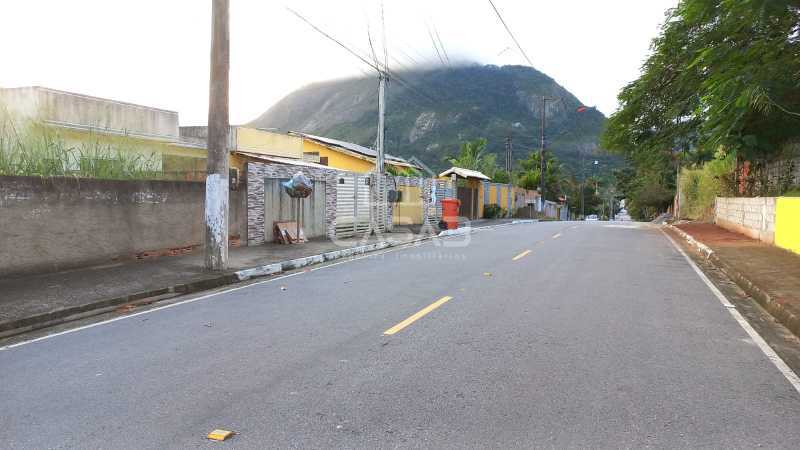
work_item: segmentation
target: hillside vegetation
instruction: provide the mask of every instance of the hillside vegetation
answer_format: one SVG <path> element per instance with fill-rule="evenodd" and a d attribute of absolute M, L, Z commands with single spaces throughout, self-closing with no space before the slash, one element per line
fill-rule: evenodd
<path fill-rule="evenodd" d="M 603 155 L 592 156 L 605 121 L 603 114 L 591 108 L 581 113 L 575 112 L 582 102 L 548 76 L 530 67 L 512 66 L 469 66 L 399 72 L 400 80 L 390 80 L 387 93 L 386 152 L 407 158 L 415 156 L 434 169 L 441 169 L 447 165 L 447 159 L 458 153 L 460 143 L 479 138 L 487 138 L 489 152 L 498 155 L 497 160 L 503 162 L 506 136 L 512 135 L 514 161 L 524 160 L 530 151 L 539 147 L 541 96 L 556 97 L 562 100 L 547 104 L 547 128 L 549 148 L 569 168 L 577 172 L 581 150 L 587 159 L 609 159 Z M 372 76 L 316 83 L 294 91 L 249 124 L 257 127 L 307 132 L 349 141 L 372 147 L 375 141 L 377 118 L 377 79 Z"/>

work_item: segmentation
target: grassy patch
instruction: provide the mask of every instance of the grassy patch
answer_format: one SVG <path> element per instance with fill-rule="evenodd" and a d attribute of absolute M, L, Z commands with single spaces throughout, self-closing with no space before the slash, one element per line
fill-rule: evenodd
<path fill-rule="evenodd" d="M 3 114 L 0 118 L 0 175 L 11 176 L 29 176 L 52 177 L 67 176 L 104 179 L 159 179 L 164 178 L 161 168 L 161 155 L 154 152 L 149 154 L 138 152 L 132 146 L 126 145 L 124 137 L 112 143 L 103 142 L 99 139 L 91 139 L 75 144 L 69 144 L 56 132 L 44 125 L 29 121 L 25 122 L 14 121 L 9 115 Z"/>

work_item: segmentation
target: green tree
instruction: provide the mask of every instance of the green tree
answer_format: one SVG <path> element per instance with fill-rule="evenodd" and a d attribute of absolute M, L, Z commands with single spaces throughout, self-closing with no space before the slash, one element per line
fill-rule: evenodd
<path fill-rule="evenodd" d="M 511 175 L 508 171 L 500 169 L 496 169 L 492 177 L 492 181 L 498 183 L 502 183 L 506 184 L 511 183 L 512 179 Z"/>
<path fill-rule="evenodd" d="M 800 10 L 796 0 L 681 0 L 677 7 L 668 12 L 660 34 L 652 43 L 651 54 L 643 65 L 640 77 L 626 86 L 619 95 L 620 108 L 610 117 L 601 141 L 604 148 L 624 156 L 636 173 L 636 181 L 627 187 L 629 198 L 644 211 L 661 208 L 670 203 L 664 200 L 675 188 L 675 166 L 677 162 L 699 165 L 711 159 L 719 148 L 726 153 L 735 152 L 742 158 L 755 161 L 771 159 L 788 142 L 800 135 Z"/>
<path fill-rule="evenodd" d="M 479 171 L 492 178 L 497 170 L 496 155 L 486 152 L 487 140 L 483 138 L 479 138 L 475 140 L 463 142 L 460 148 L 460 153 L 455 157 L 448 158 L 448 162 L 454 166 Z"/>
<path fill-rule="evenodd" d="M 560 197 L 564 195 L 569 176 L 565 170 L 563 164 L 550 152 L 545 152 L 544 178 L 545 182 L 545 198 L 548 200 L 557 201 Z M 520 161 L 520 165 L 521 169 L 517 176 L 517 185 L 523 188 L 531 190 L 536 190 L 539 186 L 539 182 L 541 174 L 541 160 L 538 151 L 532 151 L 525 160 Z"/>

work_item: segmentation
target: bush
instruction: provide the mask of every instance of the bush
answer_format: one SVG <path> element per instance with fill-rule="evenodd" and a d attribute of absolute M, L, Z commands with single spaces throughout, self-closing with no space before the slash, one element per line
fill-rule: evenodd
<path fill-rule="evenodd" d="M 681 217 L 696 220 L 709 220 L 713 217 L 715 198 L 719 196 L 729 196 L 734 194 L 733 176 L 735 169 L 736 158 L 735 153 L 725 154 L 719 151 L 714 160 L 705 163 L 702 167 L 693 169 L 683 169 L 681 173 L 680 182 L 681 201 L 680 212 Z"/>
<path fill-rule="evenodd" d="M 496 218 L 505 217 L 506 211 L 497 204 L 490 204 L 484 206 L 484 218 L 488 219 L 492 219 Z"/>

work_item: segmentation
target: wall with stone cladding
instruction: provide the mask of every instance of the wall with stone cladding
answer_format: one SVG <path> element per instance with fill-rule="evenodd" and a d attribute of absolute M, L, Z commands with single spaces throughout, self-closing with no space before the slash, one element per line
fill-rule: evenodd
<path fill-rule="evenodd" d="M 325 198 L 325 222 L 328 238 L 335 238 L 336 214 L 337 170 L 277 164 L 268 164 L 253 162 L 247 162 L 247 203 L 248 245 L 259 245 L 271 240 L 272 230 L 265 228 L 264 200 L 264 178 L 289 178 L 299 171 L 312 180 L 324 182 L 326 187 Z"/>

